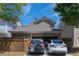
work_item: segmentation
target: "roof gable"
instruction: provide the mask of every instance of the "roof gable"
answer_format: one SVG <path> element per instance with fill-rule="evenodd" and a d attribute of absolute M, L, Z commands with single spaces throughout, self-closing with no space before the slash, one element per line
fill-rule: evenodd
<path fill-rule="evenodd" d="M 33 24 L 38 24 L 42 22 L 48 23 L 50 26 L 54 27 L 54 25 L 56 22 L 48 17 L 46 16 L 44 16 L 40 18 L 39 19 L 34 21 Z"/>
<path fill-rule="evenodd" d="M 40 18 L 40 20 L 37 20 L 33 22 L 33 23 L 26 27 L 27 26 L 22 27 L 18 27 L 14 30 L 17 31 L 25 31 L 29 32 L 29 31 L 33 32 L 44 31 L 49 31 L 53 30 L 55 22 L 50 19 L 51 18 L 45 17 L 44 18 Z"/>

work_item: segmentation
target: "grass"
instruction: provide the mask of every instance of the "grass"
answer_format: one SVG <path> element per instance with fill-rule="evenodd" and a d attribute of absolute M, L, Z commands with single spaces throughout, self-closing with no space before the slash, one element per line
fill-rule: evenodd
<path fill-rule="evenodd" d="M 68 53 L 74 56 L 79 56 L 79 52 L 75 52 L 71 53 Z"/>

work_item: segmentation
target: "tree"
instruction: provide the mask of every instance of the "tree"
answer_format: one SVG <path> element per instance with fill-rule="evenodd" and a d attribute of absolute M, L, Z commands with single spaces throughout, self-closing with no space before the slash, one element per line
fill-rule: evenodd
<path fill-rule="evenodd" d="M 60 20 L 64 21 L 67 25 L 70 25 L 78 27 L 79 25 L 79 4 L 77 3 L 60 3 L 62 4 L 58 3 L 60 4 L 56 4 L 56 6 L 54 10 L 57 12 L 61 13 L 60 14 L 59 16 L 62 16 L 62 19 Z"/>
<path fill-rule="evenodd" d="M 15 3 L 3 3 L 1 4 L 0 5 L 0 18 L 4 20 L 13 24 L 15 24 L 20 20 L 19 17 L 24 14 L 23 13 L 22 7 L 26 5 L 27 4 L 19 3 L 21 4 Z"/>

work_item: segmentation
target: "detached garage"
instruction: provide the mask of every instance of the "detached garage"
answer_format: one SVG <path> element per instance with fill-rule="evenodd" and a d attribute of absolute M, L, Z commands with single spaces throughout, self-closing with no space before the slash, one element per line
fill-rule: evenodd
<path fill-rule="evenodd" d="M 23 52 L 27 51 L 28 46 L 29 47 L 31 40 L 31 39 L 36 38 L 41 38 L 45 40 L 47 39 L 47 40 L 56 36 L 62 39 L 63 39 L 62 36 L 61 36 L 63 31 L 62 30 L 54 29 L 55 21 L 52 21 L 50 18 L 46 17 L 45 18 L 41 18 L 41 20 L 38 20 L 34 22 L 30 25 L 28 26 L 20 27 L 20 26 L 15 29 L 12 31 L 9 32 L 12 33 L 12 38 L 10 46 L 10 51 L 17 51 L 15 52 L 20 51 L 25 51 Z M 69 42 L 72 43 L 72 41 Z M 63 24 L 62 23 L 62 25 L 63 25 Z M 67 43 L 67 42 L 66 41 L 66 43 Z M 71 44 L 70 43 L 70 45 L 71 45 Z M 68 46 L 69 46 L 69 45 L 68 44 Z"/>
<path fill-rule="evenodd" d="M 15 51 L 19 52 L 23 51 L 21 52 L 25 51 L 27 51 L 25 50 L 29 47 L 31 40 L 31 39 L 38 38 L 42 38 L 44 40 L 48 39 L 46 40 L 48 40 L 53 37 L 56 36 L 58 36 L 60 38 L 61 33 L 59 32 L 61 31 L 54 31 L 57 33 L 51 32 L 44 32 L 36 33 L 24 32 L 25 31 L 21 32 L 22 31 L 18 32 L 11 32 L 12 34 L 12 40 L 9 42 L 11 43 L 10 46 L 10 51 Z M 46 36 L 46 34 L 47 34 L 47 35 Z"/>
<path fill-rule="evenodd" d="M 18 27 L 12 31 L 10 31 L 12 34 L 12 40 L 10 46 L 10 51 L 27 51 L 25 50 L 29 47 L 30 43 L 30 40 L 33 38 L 40 38 L 45 39 L 45 38 L 49 39 L 53 37 L 54 36 L 59 36 L 57 37 L 61 38 L 61 30 L 55 30 L 54 27 L 55 21 L 53 21 L 48 18 L 42 18 L 42 19 L 34 22 L 30 25 L 26 27 Z"/>

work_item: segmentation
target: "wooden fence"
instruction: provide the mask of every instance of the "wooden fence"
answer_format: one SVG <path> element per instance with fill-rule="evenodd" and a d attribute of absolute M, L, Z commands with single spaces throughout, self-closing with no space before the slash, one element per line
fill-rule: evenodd
<path fill-rule="evenodd" d="M 0 39 L 0 51 L 4 51 L 15 52 L 25 52 L 29 46 L 30 44 L 30 40 L 17 39 L 14 40 L 10 39 L 6 40 L 8 39 Z"/>

